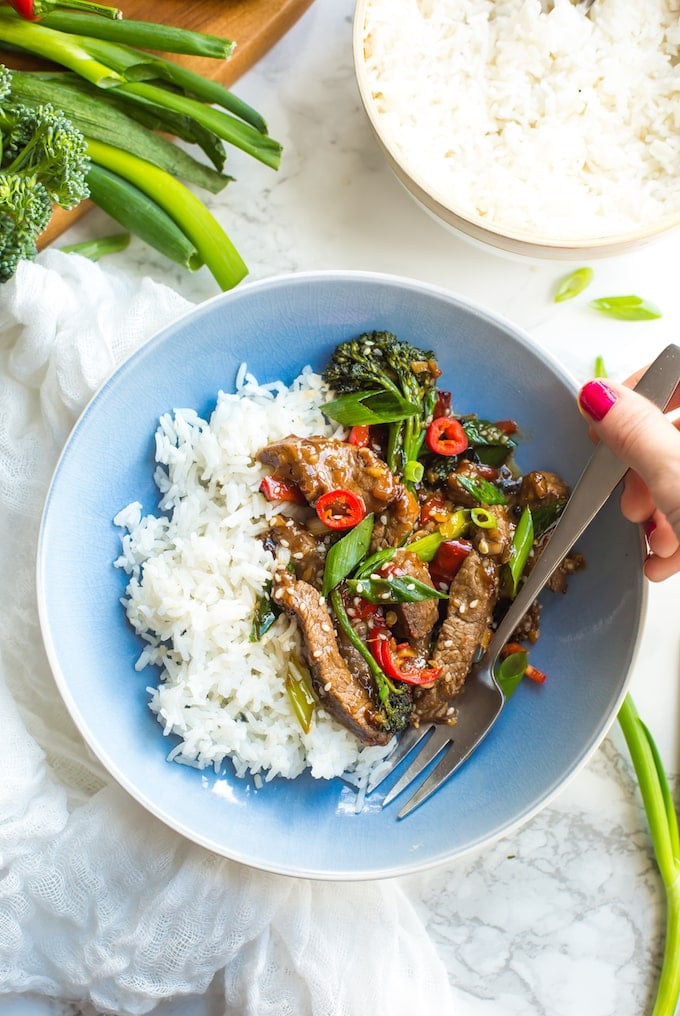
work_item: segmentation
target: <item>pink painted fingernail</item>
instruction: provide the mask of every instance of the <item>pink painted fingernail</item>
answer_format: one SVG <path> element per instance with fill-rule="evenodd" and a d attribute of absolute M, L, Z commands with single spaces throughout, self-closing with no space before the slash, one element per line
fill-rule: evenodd
<path fill-rule="evenodd" d="M 585 384 L 579 394 L 579 403 L 583 411 L 595 421 L 599 422 L 605 417 L 618 398 L 616 393 L 604 380 L 596 379 Z"/>

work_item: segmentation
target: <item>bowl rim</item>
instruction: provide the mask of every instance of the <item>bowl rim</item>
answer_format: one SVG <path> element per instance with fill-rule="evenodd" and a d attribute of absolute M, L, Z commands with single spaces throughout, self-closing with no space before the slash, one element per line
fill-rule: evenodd
<path fill-rule="evenodd" d="M 435 218 L 472 239 L 503 251 L 532 257 L 537 255 L 554 259 L 590 256 L 605 257 L 631 250 L 659 239 L 680 225 L 680 208 L 652 224 L 619 233 L 611 233 L 564 241 L 549 234 L 543 235 L 503 227 L 494 228 L 492 222 L 475 212 L 469 212 L 448 201 L 439 189 L 430 185 L 414 162 L 400 151 L 396 143 L 384 130 L 372 96 L 364 56 L 364 31 L 366 12 L 372 0 L 356 0 L 353 17 L 352 34 L 352 47 L 355 78 L 362 106 L 378 144 L 392 172 L 416 201 Z"/>

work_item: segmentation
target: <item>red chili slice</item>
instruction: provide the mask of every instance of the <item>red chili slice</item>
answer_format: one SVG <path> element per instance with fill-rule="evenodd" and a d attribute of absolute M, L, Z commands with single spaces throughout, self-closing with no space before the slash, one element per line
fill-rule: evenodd
<path fill-rule="evenodd" d="M 519 430 L 518 425 L 513 419 L 505 419 L 496 421 L 495 426 L 503 432 L 507 436 L 511 436 Z"/>
<path fill-rule="evenodd" d="M 385 674 L 392 679 L 413 685 L 432 685 L 442 673 L 443 667 L 419 666 L 414 657 L 407 653 L 410 649 L 408 643 L 397 645 L 391 636 L 388 628 L 375 623 L 368 638 L 369 647 L 374 657 Z"/>
<path fill-rule="evenodd" d="M 449 415 L 451 411 L 452 401 L 452 395 L 451 391 L 439 390 L 437 392 L 437 398 L 433 412 L 433 417 L 436 418 Z"/>
<path fill-rule="evenodd" d="M 370 438 L 370 430 L 368 425 L 356 425 L 351 428 L 347 440 L 347 442 L 357 447 L 364 447 L 368 446 Z"/>
<path fill-rule="evenodd" d="M 336 489 L 325 493 L 316 501 L 315 509 L 322 522 L 330 529 L 339 530 L 348 529 L 358 524 L 366 515 L 365 505 L 361 497 L 353 492 L 345 489 Z"/>
<path fill-rule="evenodd" d="M 426 432 L 426 442 L 429 448 L 435 453 L 447 456 L 458 455 L 467 449 L 469 444 L 467 435 L 460 421 L 451 417 L 441 416 L 433 419 Z"/>
<path fill-rule="evenodd" d="M 444 497 L 438 493 L 434 493 L 426 498 L 422 505 L 420 510 L 419 521 L 420 526 L 424 526 L 431 522 L 438 523 L 445 521 L 449 514 Z"/>
<path fill-rule="evenodd" d="M 429 565 L 431 579 L 437 589 L 449 586 L 471 549 L 471 543 L 465 540 L 451 539 L 441 543 Z"/>
<path fill-rule="evenodd" d="M 302 504 L 306 504 L 306 500 L 299 487 L 290 481 L 272 475 L 266 476 L 261 482 L 259 490 L 269 501 L 285 501 Z"/>

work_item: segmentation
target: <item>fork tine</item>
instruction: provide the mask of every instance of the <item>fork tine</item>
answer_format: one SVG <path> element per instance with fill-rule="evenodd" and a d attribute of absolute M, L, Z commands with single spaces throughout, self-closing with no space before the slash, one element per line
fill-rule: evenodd
<path fill-rule="evenodd" d="M 470 752 L 462 757 L 455 756 L 451 758 L 454 746 L 453 742 L 444 756 L 412 796 L 397 814 L 397 819 L 402 819 L 431 796 L 453 773 L 465 760 Z"/>
<path fill-rule="evenodd" d="M 385 771 L 366 789 L 366 796 L 370 795 L 376 789 L 387 779 L 391 776 L 398 765 L 420 742 L 428 733 L 433 726 L 426 724 L 419 727 L 409 727 L 400 735 L 396 746 L 385 762 Z"/>
<path fill-rule="evenodd" d="M 448 729 L 441 726 L 434 726 L 432 735 L 401 777 L 386 796 L 383 802 L 383 808 L 393 800 L 416 779 L 446 746 L 451 743 L 453 728 Z"/>
<path fill-rule="evenodd" d="M 503 706 L 504 698 L 496 689 L 480 682 L 468 688 L 468 693 L 474 691 L 476 699 L 486 701 L 487 707 L 483 714 L 468 715 L 452 727 L 448 739 L 450 743 L 445 753 L 430 774 L 397 814 L 398 819 L 405 817 L 434 793 L 466 760 L 491 729 Z"/>

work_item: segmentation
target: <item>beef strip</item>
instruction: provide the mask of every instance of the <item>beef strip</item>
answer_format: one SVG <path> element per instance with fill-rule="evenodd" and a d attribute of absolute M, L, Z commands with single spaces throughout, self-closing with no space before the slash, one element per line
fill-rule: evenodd
<path fill-rule="evenodd" d="M 488 481 L 488 467 L 479 465 L 469 459 L 461 459 L 458 463 L 455 470 L 449 473 L 446 481 L 448 493 L 458 507 L 478 507 L 480 502 L 471 494 L 458 482 L 460 476 L 475 481 Z"/>
<path fill-rule="evenodd" d="M 390 609 L 396 614 L 396 623 L 392 626 L 396 635 L 411 642 L 416 650 L 422 652 L 424 656 L 429 656 L 429 648 L 433 630 L 439 619 L 439 599 L 432 599 L 392 605 Z M 419 559 L 417 555 L 407 549 L 400 549 L 391 562 L 390 574 L 402 574 L 411 576 L 434 589 L 427 564 Z"/>
<path fill-rule="evenodd" d="M 472 543 L 482 554 L 494 558 L 499 564 L 508 562 L 510 556 L 514 530 L 513 524 L 512 509 L 505 505 L 492 505 L 487 510 L 495 516 L 497 523 L 495 528 L 489 529 L 473 527 Z"/>
<path fill-rule="evenodd" d="M 420 509 L 417 499 L 403 484 L 398 484 L 393 500 L 375 519 L 370 548 L 372 552 L 389 547 L 399 546 L 410 534 L 418 521 Z"/>
<path fill-rule="evenodd" d="M 323 706 L 344 726 L 366 744 L 387 744 L 392 736 L 384 730 L 380 714 L 367 688 L 354 677 L 340 654 L 331 616 L 320 593 L 305 581 L 295 580 L 289 572 L 279 572 L 276 579 L 271 598 L 285 610 L 296 617 L 300 626 L 307 661 L 315 690 Z"/>
<path fill-rule="evenodd" d="M 280 546 L 287 548 L 290 553 L 291 562 L 297 578 L 305 580 L 317 588 L 321 587 L 325 565 L 326 545 L 323 538 L 314 535 L 300 522 L 292 516 L 279 515 L 274 517 L 270 528 L 263 537 L 264 545 L 273 552 Z"/>
<path fill-rule="evenodd" d="M 310 504 L 314 505 L 321 495 L 331 490 L 346 489 L 362 497 L 367 513 L 380 513 L 400 494 L 400 485 L 385 462 L 367 447 L 361 448 L 339 440 L 315 437 L 306 439 L 291 435 L 279 441 L 268 445 L 257 453 L 257 460 L 274 468 L 275 474 L 296 484 Z"/>
<path fill-rule="evenodd" d="M 570 495 L 570 486 L 555 473 L 544 471 L 532 471 L 523 476 L 517 499 L 521 506 L 527 505 L 532 508 L 545 506 L 568 499 Z"/>
<path fill-rule="evenodd" d="M 492 560 L 473 549 L 465 559 L 451 585 L 447 614 L 438 637 L 432 657 L 434 664 L 443 667 L 443 672 L 431 688 L 416 688 L 414 692 L 414 723 L 433 721 L 438 722 L 454 722 L 454 711 L 451 701 L 460 690 L 468 673 L 478 646 L 488 644 L 493 613 L 499 590 L 498 569 Z"/>

